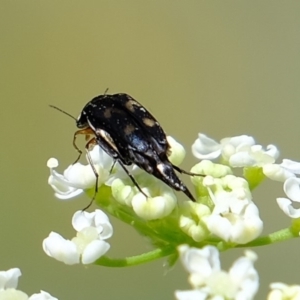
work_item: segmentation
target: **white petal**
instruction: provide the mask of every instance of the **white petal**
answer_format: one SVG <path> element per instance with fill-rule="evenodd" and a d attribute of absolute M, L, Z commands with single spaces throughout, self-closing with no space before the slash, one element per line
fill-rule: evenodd
<path fill-rule="evenodd" d="M 272 289 L 268 296 L 267 300 L 282 300 L 286 299 L 291 300 L 299 300 L 300 298 L 300 286 L 298 285 L 287 285 L 283 283 L 277 282 L 276 283 L 272 283 L 270 284 L 270 288 Z"/>
<path fill-rule="evenodd" d="M 19 268 L 12 268 L 6 271 L 0 271 L 0 290 L 3 289 L 11 288 L 14 289 L 17 287 L 18 283 L 18 279 L 21 275 L 21 272 Z"/>
<path fill-rule="evenodd" d="M 19 290 L 11 289 L 8 289 L 4 290 L 0 290 L 0 300 L 28 300 L 28 298 L 27 294 Z"/>
<path fill-rule="evenodd" d="M 291 177 L 295 177 L 295 175 L 291 172 L 284 168 L 280 165 L 276 164 L 267 164 L 262 167 L 262 168 L 265 175 L 272 180 L 283 182 L 287 179 Z"/>
<path fill-rule="evenodd" d="M 60 199 L 61 200 L 70 200 L 78 196 L 83 193 L 83 191 L 82 189 L 70 188 L 67 192 L 63 192 L 61 191 L 54 194 L 56 198 Z"/>
<path fill-rule="evenodd" d="M 190 290 L 186 291 L 175 291 L 175 293 L 176 299 L 181 300 L 203 300 L 207 299 L 207 293 L 203 291 L 199 290 Z"/>
<path fill-rule="evenodd" d="M 85 228 L 92 226 L 96 228 L 101 239 L 106 239 L 111 237 L 113 233 L 113 228 L 106 214 L 102 211 L 98 209 L 91 213 L 84 211 L 85 212 L 79 211 L 77 211 L 73 216 L 72 220 L 72 224 L 75 230 L 79 232 L 80 231 L 81 231 Z"/>
<path fill-rule="evenodd" d="M 290 199 L 282 198 L 277 198 L 277 203 L 281 210 L 288 216 L 292 218 L 299 218 L 300 216 L 300 209 L 295 209 L 292 205 L 292 201 L 288 200 Z"/>
<path fill-rule="evenodd" d="M 102 256 L 109 250 L 110 246 L 107 242 L 100 240 L 93 240 L 84 250 L 82 256 L 82 263 L 85 264 L 89 264 L 94 262 L 99 258 Z"/>
<path fill-rule="evenodd" d="M 258 274 L 253 265 L 253 261 L 246 256 L 242 257 L 235 261 L 229 272 L 230 276 L 235 284 L 240 288 L 237 294 L 236 299 L 252 299 L 258 290 L 259 284 L 259 278 Z"/>
<path fill-rule="evenodd" d="M 171 153 L 168 157 L 171 163 L 177 166 L 181 164 L 185 157 L 186 152 L 183 146 L 179 143 L 172 137 L 171 136 L 167 136 L 167 140 L 169 145 L 170 145 L 170 149 Z"/>
<path fill-rule="evenodd" d="M 255 159 L 253 159 L 249 153 L 245 152 L 238 152 L 234 154 L 229 158 L 229 162 L 230 166 L 235 167 L 240 167 L 251 166 L 255 165 L 256 162 Z"/>
<path fill-rule="evenodd" d="M 209 139 L 206 135 L 198 133 L 198 139 L 193 143 L 192 148 L 192 152 L 195 157 L 202 160 L 202 159 L 206 159 L 211 160 L 216 158 L 220 156 L 221 150 L 220 152 L 221 146 L 221 145 L 214 140 L 210 138 Z"/>
<path fill-rule="evenodd" d="M 230 212 L 236 214 L 240 214 L 244 209 L 245 205 L 248 205 L 251 201 L 252 197 L 251 193 L 249 189 L 248 183 L 245 179 L 231 175 L 227 175 L 222 178 L 213 178 L 212 185 L 208 185 L 208 180 L 204 180 L 210 196 L 215 205 L 213 212 L 213 214 L 226 214 Z"/>
<path fill-rule="evenodd" d="M 95 212 L 90 213 L 86 211 L 76 211 L 73 216 L 72 219 L 72 224 L 73 228 L 77 231 L 81 231 L 83 229 L 87 227 L 89 227 L 93 224 L 93 220 L 95 215 Z"/>
<path fill-rule="evenodd" d="M 210 175 L 213 177 L 223 177 L 229 174 L 232 174 L 232 171 L 230 167 L 224 165 L 218 164 L 216 164 L 208 160 L 202 160 L 202 161 L 198 163 L 194 166 L 191 168 L 191 172 L 198 174 Z M 192 182 L 196 185 L 200 183 L 201 185 L 203 179 L 204 181 L 206 177 L 197 176 L 193 176 L 191 178 Z"/>
<path fill-rule="evenodd" d="M 210 231 L 215 235 L 221 238 L 225 241 L 229 241 L 231 236 L 231 225 L 230 221 L 226 218 L 218 214 L 214 214 L 207 218 L 207 226 Z"/>
<path fill-rule="evenodd" d="M 159 219 L 163 218 L 168 215 L 172 212 L 176 205 L 177 201 L 176 197 L 171 189 L 167 187 L 165 187 L 160 194 L 162 196 L 151 197 L 147 198 L 140 192 L 135 195 L 132 200 L 132 205 L 133 209 L 138 216 L 146 220 L 152 220 Z"/>
<path fill-rule="evenodd" d="M 111 224 L 107 215 L 102 211 L 98 209 L 95 211 L 95 215 L 94 220 L 95 226 L 98 230 L 101 239 L 106 239 L 110 238 L 113 234 L 113 228 Z"/>
<path fill-rule="evenodd" d="M 268 145 L 266 149 L 268 150 L 264 152 L 266 153 L 266 154 L 274 158 L 274 160 L 277 160 L 278 156 L 279 158 L 280 152 L 276 146 L 274 145 Z"/>
<path fill-rule="evenodd" d="M 205 223 L 206 217 L 211 214 L 210 210 L 207 206 L 200 203 L 196 203 L 191 201 L 185 201 L 182 205 L 180 212 L 179 226 L 181 230 L 191 237 L 196 241 L 199 242 L 207 238 L 210 233 L 209 232 Z"/>
<path fill-rule="evenodd" d="M 114 180 L 111 185 L 112 193 L 113 196 L 120 204 L 130 206 L 131 208 L 132 204 L 131 206 L 132 199 L 134 195 L 134 187 L 130 185 L 125 183 L 126 180 L 123 180 L 119 178 L 118 178 Z"/>
<path fill-rule="evenodd" d="M 237 148 L 229 143 L 227 144 L 222 145 L 221 151 L 221 155 L 223 159 L 225 162 L 229 162 L 230 157 L 235 154 L 237 150 L 235 149 Z"/>
<path fill-rule="evenodd" d="M 300 202 L 300 179 L 295 177 L 289 177 L 285 182 L 283 187 L 286 194 L 291 200 L 298 202 Z"/>
<path fill-rule="evenodd" d="M 47 255 L 54 258 L 59 261 L 63 262 L 70 265 L 74 264 L 79 263 L 79 254 L 76 246 L 72 241 L 66 240 L 61 236 L 55 232 L 51 232 L 47 238 L 43 240 L 43 249 Z"/>
<path fill-rule="evenodd" d="M 55 196 L 60 199 L 66 200 L 74 197 L 80 194 L 85 190 L 94 186 L 95 186 L 96 180 L 95 174 L 93 169 L 90 164 L 86 165 L 82 165 L 81 163 L 76 163 L 70 166 L 65 170 L 63 175 L 55 171 L 54 168 L 58 166 L 58 162 L 55 158 L 48 159 L 47 165 L 50 169 L 50 176 L 48 182 L 55 191 Z M 98 161 L 102 159 L 98 164 L 94 163 L 93 166 L 95 170 L 99 175 L 98 180 L 99 185 L 100 185 L 107 181 L 110 175 L 110 170 L 113 164 L 113 160 L 106 155 L 99 147 L 100 146 L 95 146 L 93 150 L 89 152 L 93 161 Z"/>
<path fill-rule="evenodd" d="M 94 165 L 99 165 L 105 169 L 110 170 L 114 162 L 114 161 L 99 145 L 95 145 L 94 147 L 89 153 L 90 156 Z M 88 157 L 87 160 L 88 162 Z"/>
<path fill-rule="evenodd" d="M 94 172 L 91 166 L 89 165 L 83 165 L 80 163 L 75 163 L 77 164 L 70 165 L 64 172 L 64 176 L 71 186 L 82 189 L 87 189 L 92 187 L 95 185 L 96 179 Z M 96 166 L 93 166 L 96 168 L 99 175 L 99 180 L 101 180 L 101 177 Z"/>
<path fill-rule="evenodd" d="M 58 173 L 55 170 L 51 169 L 50 170 L 51 173 L 48 180 L 49 185 L 52 187 L 55 192 L 55 196 L 60 199 L 65 200 L 70 199 L 82 193 L 84 191 L 83 190 L 73 186 L 64 176 Z"/>
<path fill-rule="evenodd" d="M 246 135 L 241 135 L 239 136 L 232 137 L 228 138 L 225 138 L 221 140 L 221 145 L 230 144 L 236 148 L 242 146 L 246 145 L 251 146 L 255 144 L 255 141 L 253 137 Z"/>
<path fill-rule="evenodd" d="M 236 214 L 229 211 L 226 213 L 215 214 L 214 210 L 212 215 L 207 217 L 207 225 L 209 230 L 214 234 L 218 236 L 224 240 L 228 242 L 243 244 L 247 243 L 253 240 L 261 234 L 263 227 L 263 223 L 259 216 L 259 212 L 257 208 L 253 202 L 243 204 L 244 208 L 240 214 Z M 216 211 L 217 211 L 218 207 L 215 207 Z"/>
<path fill-rule="evenodd" d="M 279 155 L 279 151 L 277 149 L 274 145 L 268 145 L 266 150 L 265 151 L 261 145 L 255 145 L 251 147 L 251 156 L 255 159 L 257 167 L 258 166 L 262 166 L 265 164 L 274 163 L 276 159 L 277 159 Z"/>
<path fill-rule="evenodd" d="M 76 245 L 77 250 L 80 255 L 82 254 L 87 246 L 88 245 L 95 240 L 98 240 L 99 238 L 98 233 L 95 227 L 87 227 L 82 230 L 83 231 L 77 232 L 76 237 L 72 238 L 72 242 Z"/>
<path fill-rule="evenodd" d="M 300 163 L 292 160 L 287 159 L 283 159 L 282 163 L 281 164 L 282 167 L 286 169 L 295 174 L 299 175 L 300 173 Z"/>
<path fill-rule="evenodd" d="M 191 248 L 186 245 L 180 245 L 178 249 L 183 266 L 187 269 L 188 272 L 192 274 L 195 273 L 200 277 L 202 277 L 203 281 L 213 273 L 220 270 L 219 252 L 215 247 L 211 246 L 206 246 L 201 249 L 195 248 Z"/>
<path fill-rule="evenodd" d="M 33 296 L 30 296 L 28 300 L 58 300 L 58 299 L 52 296 L 48 293 L 44 291 L 41 290 L 41 292 L 37 294 L 38 293 L 31 295 Z"/>
<path fill-rule="evenodd" d="M 230 166 L 235 167 L 258 166 L 262 166 L 269 163 L 274 163 L 279 155 L 279 150 L 273 145 L 268 145 L 266 150 L 260 145 L 255 145 L 255 142 L 253 138 L 248 136 L 239 136 L 241 137 L 236 137 L 224 139 L 221 141 L 222 147 L 222 156 L 224 160 L 229 162 Z"/>

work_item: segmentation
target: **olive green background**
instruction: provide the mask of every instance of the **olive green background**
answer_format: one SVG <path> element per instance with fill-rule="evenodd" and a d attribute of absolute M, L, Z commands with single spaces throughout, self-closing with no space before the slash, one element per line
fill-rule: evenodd
<path fill-rule="evenodd" d="M 67 266 L 48 257 L 42 251 L 41 242 L 53 229 L 70 239 L 74 234 L 70 222 L 73 213 L 88 204 L 88 198 L 83 196 L 74 201 L 62 202 L 54 198 L 51 188 L 47 185 L 48 171 L 45 163 L 49 157 L 58 157 L 61 171 L 76 159 L 76 154 L 70 141 L 76 128 L 73 120 L 49 108 L 48 104 L 57 105 L 77 117 L 85 103 L 108 88 L 110 93 L 126 92 L 145 105 L 157 118 L 167 132 L 186 146 L 188 157 L 183 165 L 188 170 L 196 160 L 191 157 L 190 146 L 200 131 L 217 139 L 242 134 L 253 135 L 261 145 L 273 143 L 280 147 L 283 157 L 300 160 L 299 123 L 300 104 L 299 100 L 300 88 L 300 1 L 294 1 L 132 1 L 17 1 L 0 0 L 0 96 L 1 147 L 0 216 L 0 270 L 19 266 L 23 273 L 18 287 L 29 294 L 44 289 L 61 300 L 72 299 L 174 299 L 174 289 L 188 289 L 187 275 L 179 263 L 171 270 L 165 269 L 163 260 L 127 269 L 113 269 L 91 266 Z M 256 266 L 260 274 L 261 285 L 258 299 L 264 299 L 270 282 L 277 281 L 300 284 L 299 240 L 295 240 L 269 247 L 255 249 L 259 256 Z M 289 225 L 289 219 L 278 210 L 275 199 L 284 195 L 281 183 L 267 181 L 254 192 L 254 199 L 261 209 L 261 216 L 265 222 L 265 234 Z M 138 236 L 131 228 L 112 219 L 115 232 L 111 242 L 111 255 L 115 257 L 138 254 L 151 249 L 146 240 Z M 222 265 L 226 270 L 244 251 L 236 250 L 222 254 Z M 178 195 L 183 201 L 188 200 L 182 195 Z M 190 182 L 187 176 L 183 181 Z"/>

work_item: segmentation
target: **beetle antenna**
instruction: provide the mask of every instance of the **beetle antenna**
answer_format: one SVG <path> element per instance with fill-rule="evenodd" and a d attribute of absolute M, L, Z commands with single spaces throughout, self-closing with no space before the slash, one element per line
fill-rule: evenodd
<path fill-rule="evenodd" d="M 50 107 L 55 109 L 65 114 L 70 117 L 76 121 L 78 120 L 73 116 L 65 111 L 53 105 L 49 105 Z"/>

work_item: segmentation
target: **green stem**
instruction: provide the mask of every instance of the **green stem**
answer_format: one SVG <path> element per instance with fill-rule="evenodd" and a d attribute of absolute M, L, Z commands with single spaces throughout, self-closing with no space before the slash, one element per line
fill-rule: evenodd
<path fill-rule="evenodd" d="M 286 228 L 273 233 L 272 233 L 267 236 L 261 237 L 249 243 L 242 245 L 237 245 L 236 248 L 253 247 L 263 246 L 266 245 L 273 244 L 277 242 L 281 242 L 293 238 L 299 237 L 300 236 L 292 232 L 291 228 Z"/>
<path fill-rule="evenodd" d="M 149 252 L 141 254 L 142 255 L 133 256 L 122 259 L 114 259 L 104 256 L 99 259 L 95 262 L 96 265 L 100 265 L 108 267 L 127 267 L 134 266 L 152 261 L 164 257 L 168 256 L 176 252 L 176 248 L 172 247 L 169 246 L 164 248 L 159 249 L 155 249 Z"/>
<path fill-rule="evenodd" d="M 127 267 L 134 266 L 142 264 L 156 260 L 163 257 L 169 256 L 172 254 L 176 253 L 176 246 L 167 246 L 164 248 L 159 248 L 143 254 L 129 257 L 122 259 L 114 259 L 104 256 L 97 260 L 94 264 L 109 267 Z M 262 246 L 270 244 L 273 244 L 277 242 L 281 242 L 293 238 L 297 237 L 299 236 L 293 233 L 290 228 L 286 228 L 270 234 L 267 236 L 261 237 L 249 243 L 242 245 L 236 245 L 236 248 L 255 247 Z"/>

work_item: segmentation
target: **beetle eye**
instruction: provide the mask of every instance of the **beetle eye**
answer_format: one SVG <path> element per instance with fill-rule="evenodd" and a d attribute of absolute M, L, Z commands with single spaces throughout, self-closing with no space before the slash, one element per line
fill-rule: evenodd
<path fill-rule="evenodd" d="M 77 127 L 80 128 L 84 128 L 89 127 L 88 123 L 87 122 L 83 122 L 80 120 L 79 119 L 76 123 Z"/>
<path fill-rule="evenodd" d="M 79 128 L 85 128 L 89 126 L 87 120 L 86 114 L 83 111 L 78 117 L 76 122 L 76 126 Z"/>

